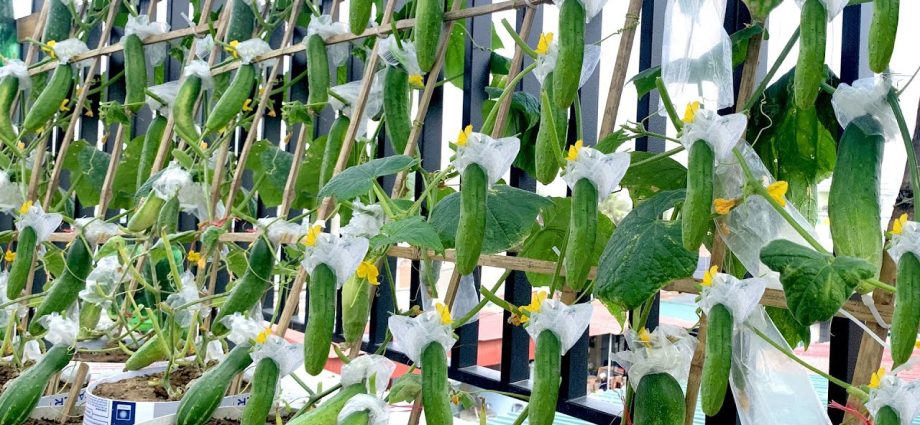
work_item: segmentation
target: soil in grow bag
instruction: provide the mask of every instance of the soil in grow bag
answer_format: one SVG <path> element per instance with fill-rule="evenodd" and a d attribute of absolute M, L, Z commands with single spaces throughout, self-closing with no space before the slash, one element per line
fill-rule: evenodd
<path fill-rule="evenodd" d="M 164 371 L 144 376 L 138 376 L 114 382 L 101 383 L 94 388 L 93 394 L 99 397 L 115 400 L 154 402 L 178 401 L 188 384 L 203 373 L 195 366 L 181 366 L 171 373 L 169 379 L 170 386 L 178 390 L 179 396 L 171 398 L 159 381 L 164 377 Z"/>
<path fill-rule="evenodd" d="M 9 363 L 0 363 L 0 389 L 4 385 L 9 381 L 15 378 L 19 375 L 19 370 L 13 365 Z"/>
<path fill-rule="evenodd" d="M 54 420 L 42 418 L 28 418 L 22 425 L 61 425 L 61 421 L 60 423 L 59 420 Z M 78 416 L 71 416 L 67 418 L 66 422 L 63 423 L 63 425 L 82 424 L 83 420 L 82 415 Z"/>
<path fill-rule="evenodd" d="M 206 425 L 237 425 L 241 424 L 240 419 L 212 418 Z M 293 412 L 288 412 L 281 415 L 281 423 L 287 423 L 291 419 L 296 412 L 292 411 Z M 276 425 L 276 418 L 273 412 L 266 419 L 266 425 Z"/>
<path fill-rule="evenodd" d="M 78 351 L 74 358 L 75 361 L 102 363 L 124 363 L 130 356 L 122 351 L 120 350 L 110 350 L 108 351 Z"/>

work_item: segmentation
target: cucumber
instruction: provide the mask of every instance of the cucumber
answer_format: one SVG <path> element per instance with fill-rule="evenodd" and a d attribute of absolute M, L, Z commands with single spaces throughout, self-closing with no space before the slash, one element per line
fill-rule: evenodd
<path fill-rule="evenodd" d="M 151 337 L 128 358 L 125 364 L 125 370 L 130 371 L 134 371 L 142 369 L 158 361 L 168 360 L 170 353 L 170 349 L 165 339 L 154 333 Z"/>
<path fill-rule="evenodd" d="M 19 298 L 27 283 L 37 243 L 37 235 L 34 228 L 30 226 L 26 226 L 18 235 L 16 255 L 9 271 L 6 292 L 7 299 L 12 300 Z"/>
<path fill-rule="evenodd" d="M 878 412 L 873 419 L 875 425 L 900 425 L 901 421 L 898 413 L 890 406 L 885 406 L 881 407 Z"/>
<path fill-rule="evenodd" d="M 36 132 L 47 124 L 53 117 L 60 107 L 65 98 L 69 96 L 73 82 L 73 71 L 70 64 L 61 64 L 56 67 L 51 77 L 36 100 L 28 109 L 23 120 L 21 131 L 24 133 L 31 133 Z"/>
<path fill-rule="evenodd" d="M 123 40 L 125 92 L 125 106 L 131 111 L 135 113 L 144 105 L 146 97 L 145 90 L 148 85 L 146 61 L 145 57 L 144 46 L 140 38 L 135 34 L 127 35 Z"/>
<path fill-rule="evenodd" d="M 143 185 L 149 178 L 152 165 L 152 161 L 159 149 L 167 123 L 167 118 L 161 115 L 156 115 L 149 125 L 145 134 L 141 154 L 138 160 L 137 177 L 135 186 L 135 190 Z"/>
<path fill-rule="evenodd" d="M 73 15 L 64 1 L 51 1 L 44 28 L 42 38 L 42 42 L 46 43 L 50 41 L 60 41 L 68 39 L 71 31 Z"/>
<path fill-rule="evenodd" d="M 920 325 L 920 260 L 913 253 L 906 253 L 901 256 L 897 266 L 896 290 L 894 312 L 891 325 L 891 354 L 893 361 L 893 368 L 906 363 L 910 358 L 917 341 L 917 332 Z"/>
<path fill-rule="evenodd" d="M 37 405 L 46 386 L 54 374 L 59 372 L 73 359 L 74 351 L 72 347 L 61 345 L 55 345 L 49 349 L 41 360 L 6 385 L 3 392 L 0 396 L 0 425 L 18 425 L 24 423 Z"/>
<path fill-rule="evenodd" d="M 223 361 L 206 372 L 200 377 L 191 383 L 181 400 L 176 415 L 176 425 L 203 425 L 209 422 L 214 412 L 220 404 L 233 378 L 247 368 L 252 362 L 249 346 L 235 346 Z"/>
<path fill-rule="evenodd" d="M 79 318 L 79 324 L 80 328 L 79 335 L 81 339 L 90 337 L 93 333 L 101 317 L 102 309 L 100 305 L 85 302 L 80 305 Z"/>
<path fill-rule="evenodd" d="M 157 229 L 164 231 L 168 234 L 176 233 L 178 226 L 178 222 L 180 210 L 180 204 L 178 196 L 174 196 L 164 204 L 165 205 L 161 208 L 157 217 Z"/>
<path fill-rule="evenodd" d="M 160 212 L 166 201 L 159 197 L 151 191 L 145 198 L 129 220 L 126 227 L 129 232 L 142 232 L 152 227 L 156 222 Z"/>
<path fill-rule="evenodd" d="M 42 302 L 36 310 L 30 324 L 29 330 L 32 335 L 39 335 L 44 333 L 45 329 L 40 323 L 41 318 L 56 312 L 62 314 L 77 301 L 79 293 L 85 286 L 85 280 L 92 267 L 92 253 L 88 246 L 88 242 L 80 235 L 71 244 L 67 254 L 64 273 L 58 277 L 45 296 Z"/>
<path fill-rule="evenodd" d="M 225 325 L 221 323 L 222 319 L 235 313 L 246 313 L 261 301 L 262 296 L 272 285 L 271 277 L 274 264 L 274 256 L 271 248 L 264 238 L 259 238 L 253 246 L 249 255 L 249 267 L 242 277 L 237 281 L 213 322 L 211 330 L 214 335 L 219 336 L 226 334 L 228 330 Z"/>
<path fill-rule="evenodd" d="M 254 64 L 242 64 L 237 71 L 233 79 L 227 88 L 216 102 L 207 119 L 205 125 L 205 133 L 213 133 L 222 130 L 229 124 L 231 120 L 241 112 L 246 101 L 250 96 L 253 90 L 257 76 L 256 69 Z"/>
<path fill-rule="evenodd" d="M 356 35 L 361 35 L 367 27 L 371 19 L 372 5 L 374 4 L 374 0 L 351 0 L 349 7 L 349 23 L 351 32 Z"/>
<path fill-rule="evenodd" d="M 714 199 L 713 190 L 715 156 L 708 143 L 702 140 L 697 140 L 692 144 L 689 152 L 687 182 L 686 197 L 681 210 L 681 225 L 683 245 L 689 252 L 697 252 L 702 244 L 713 223 L 711 211 Z"/>
<path fill-rule="evenodd" d="M 884 73 L 888 68 L 895 44 L 899 18 L 899 0 L 873 0 L 873 15 L 870 27 L 868 39 L 868 61 L 870 69 L 876 73 Z"/>
<path fill-rule="evenodd" d="M 705 342 L 705 355 L 701 381 L 701 388 L 702 410 L 708 416 L 714 416 L 720 411 L 723 403 L 728 385 L 728 381 L 731 368 L 733 319 L 730 311 L 723 304 L 716 304 L 711 308 L 708 318 L 708 325 Z"/>
<path fill-rule="evenodd" d="M 175 131 L 177 135 L 189 144 L 198 144 L 201 138 L 201 136 L 195 124 L 195 116 L 196 112 L 195 107 L 202 89 L 202 81 L 200 77 L 194 75 L 190 75 L 185 78 L 178 91 L 173 105 L 171 113 L 173 117 Z"/>
<path fill-rule="evenodd" d="M 410 116 L 411 98 L 407 72 L 401 67 L 387 67 L 383 89 L 383 110 L 386 117 L 384 121 L 386 136 L 397 155 L 404 153 L 407 142 L 410 135 L 412 125 Z"/>
<path fill-rule="evenodd" d="M 456 257 L 456 267 L 461 276 L 472 273 L 476 266 L 480 255 L 485 232 L 487 183 L 486 172 L 477 164 L 469 164 L 464 170 L 461 180 L 461 208 L 455 241 Z"/>
<path fill-rule="evenodd" d="M 596 241 L 597 229 L 597 214 L 598 194 L 593 182 L 585 177 L 577 181 L 572 192 L 568 237 L 563 263 L 566 273 L 566 286 L 574 291 L 580 291 L 584 288 L 591 266 L 591 261 Z"/>
<path fill-rule="evenodd" d="M 241 421 L 241 425 L 262 425 L 266 424 L 266 420 L 273 405 L 280 373 L 279 367 L 275 361 L 269 358 L 263 358 L 256 366 L 252 382 L 250 397 L 244 409 Z"/>
<path fill-rule="evenodd" d="M 250 5 L 251 0 L 230 0 L 232 1 L 227 30 L 224 40 L 226 44 L 232 41 L 244 41 L 248 40 L 252 37 L 255 27 L 255 16 Z"/>
<path fill-rule="evenodd" d="M 556 107 L 566 109 L 570 107 L 577 96 L 584 57 L 584 41 L 586 17 L 584 8 L 580 1 L 564 1 L 560 7 L 559 14 L 559 30 L 558 53 L 553 82 L 553 100 Z"/>
<path fill-rule="evenodd" d="M 344 141 L 351 120 L 346 115 L 340 115 L 333 123 L 328 133 L 319 172 L 319 187 L 322 188 L 332 178 Z"/>
<path fill-rule="evenodd" d="M 12 123 L 12 104 L 19 90 L 19 79 L 15 76 L 9 75 L 0 79 L 0 140 L 9 144 L 13 144 L 19 139 Z"/>
<path fill-rule="evenodd" d="M 444 10 L 444 0 L 416 0 L 415 19 L 416 24 L 413 33 L 413 39 L 415 43 L 417 54 L 417 60 L 421 70 L 426 73 L 430 72 L 435 62 L 442 33 L 442 29 Z"/>
<path fill-rule="evenodd" d="M 637 425 L 683 425 L 685 416 L 685 409 L 684 396 L 680 384 L 670 375 L 666 373 L 656 373 L 643 376 L 635 392 L 635 403 L 633 415 L 633 423 Z"/>
<path fill-rule="evenodd" d="M 337 417 L 347 401 L 354 396 L 366 392 L 365 384 L 359 383 L 342 388 L 338 392 L 316 408 L 290 420 L 286 425 L 337 425 Z"/>
<path fill-rule="evenodd" d="M 820 0 L 805 0 L 801 10 L 800 33 L 800 49 L 794 76 L 793 88 L 795 105 L 801 109 L 806 110 L 813 108 L 821 85 L 825 78 L 824 65 L 827 31 L 827 12 Z"/>
<path fill-rule="evenodd" d="M 444 347 L 440 343 L 434 342 L 427 345 L 423 350 L 421 355 L 422 377 L 422 403 L 427 425 L 444 425 L 453 423 L 453 416 L 450 403 L 449 390 L 449 384 L 447 374 L 447 359 Z"/>
<path fill-rule="evenodd" d="M 344 283 L 342 290 L 342 321 L 343 333 L 346 343 L 350 344 L 354 344 L 360 341 L 363 337 L 369 317 L 370 301 L 370 293 L 371 289 L 366 280 L 353 276 Z"/>
<path fill-rule="evenodd" d="M 830 228 L 835 254 L 865 259 L 875 267 L 878 276 L 882 261 L 882 239 L 880 203 L 880 183 L 885 140 L 881 133 L 878 122 L 869 116 L 864 116 L 851 121 L 847 126 L 838 144 L 837 158 L 834 170 L 828 198 L 828 213 L 830 221 Z M 865 294 L 873 288 L 860 285 L 856 290 Z"/>
<path fill-rule="evenodd" d="M 545 78 L 543 84 L 543 90 L 550 102 L 541 102 L 540 116 L 541 116 L 535 143 L 535 178 L 546 186 L 555 180 L 562 165 L 556 153 L 557 150 L 561 152 L 565 145 L 567 126 L 567 110 L 563 108 L 557 108 L 553 101 L 553 72 L 549 72 Z"/>
<path fill-rule="evenodd" d="M 553 424 L 556 408 L 561 377 L 561 343 L 557 335 L 551 331 L 545 330 L 537 337 L 534 361 L 533 383 L 529 404 L 528 419 L 530 425 L 546 425 Z"/>
<path fill-rule="evenodd" d="M 309 374 L 316 376 L 322 371 L 327 361 L 332 340 L 335 318 L 336 277 L 334 271 L 325 264 L 319 264 L 314 269 L 309 279 L 309 304 L 308 317 L 304 334 L 304 368 Z"/>
<path fill-rule="evenodd" d="M 307 62 L 308 72 L 308 105 L 315 113 L 319 113 L 325 106 L 328 102 L 328 92 L 330 85 L 330 77 L 328 56 L 324 40 L 318 34 L 313 34 L 307 38 L 306 43 Z"/>
<path fill-rule="evenodd" d="M 366 425 L 369 420 L 369 415 L 367 411 L 362 411 L 356 412 L 350 414 L 345 418 L 338 422 L 341 425 Z"/>

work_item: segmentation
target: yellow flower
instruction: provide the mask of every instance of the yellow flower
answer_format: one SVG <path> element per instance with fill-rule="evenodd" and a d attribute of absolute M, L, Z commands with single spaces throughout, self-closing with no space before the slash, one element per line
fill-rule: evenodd
<path fill-rule="evenodd" d="M 62 112 L 66 112 L 71 110 L 70 109 L 68 105 L 70 99 L 64 99 L 59 106 L 59 110 Z"/>
<path fill-rule="evenodd" d="M 322 226 L 316 224 L 311 227 L 308 232 L 304 239 L 303 243 L 309 247 L 315 246 L 317 238 L 322 232 Z"/>
<path fill-rule="evenodd" d="M 459 146 L 466 146 L 468 139 L 472 132 L 472 125 L 468 125 L 459 133 L 456 144 Z"/>
<path fill-rule="evenodd" d="M 24 214 L 28 213 L 30 209 L 33 205 L 33 201 L 32 200 L 31 200 L 24 201 L 19 210 L 20 214 Z"/>
<path fill-rule="evenodd" d="M 228 46 L 225 47 L 225 51 L 226 51 L 231 54 L 234 58 L 239 58 L 238 51 L 237 53 L 237 48 L 240 43 L 238 40 L 234 40 L 230 42 L 229 41 Z"/>
<path fill-rule="evenodd" d="M 549 47 L 553 41 L 554 35 L 551 31 L 550 33 L 542 33 L 539 40 L 538 45 L 535 51 L 537 54 L 544 55 L 548 52 Z"/>
<path fill-rule="evenodd" d="M 417 74 L 413 74 L 408 77 L 408 81 L 411 86 L 418 88 L 423 88 L 424 86 L 423 79 L 421 75 Z"/>
<path fill-rule="evenodd" d="M 12 251 L 12 250 L 8 248 L 5 253 L 4 258 L 6 262 L 11 263 L 15 260 L 16 256 L 16 253 Z"/>
<path fill-rule="evenodd" d="M 249 112 L 253 110 L 252 106 L 252 98 L 248 98 L 244 103 L 242 109 L 242 111 L 247 112 Z"/>
<path fill-rule="evenodd" d="M 54 48 L 56 45 L 56 41 L 52 40 L 49 40 L 45 45 L 41 47 L 41 50 L 47 54 L 53 59 L 56 59 L 56 54 L 54 50 Z"/>
<path fill-rule="evenodd" d="M 270 335 L 271 335 L 272 331 L 271 326 L 267 327 L 258 334 L 255 339 L 255 342 L 259 344 L 264 344 L 267 340 Z"/>
<path fill-rule="evenodd" d="M 451 314 L 448 307 L 442 303 L 436 303 L 435 307 L 440 316 L 441 322 L 444 325 L 448 325 L 452 324 Z"/>
<path fill-rule="evenodd" d="M 200 253 L 196 251 L 192 250 L 190 250 L 187 255 L 187 260 L 188 258 L 189 263 L 197 263 L 202 257 Z"/>
<path fill-rule="evenodd" d="M 579 153 L 583 146 L 583 140 L 577 140 L 574 145 L 570 146 L 568 152 L 566 159 L 569 161 L 573 161 L 577 159 Z"/>
<path fill-rule="evenodd" d="M 788 183 L 785 181 L 777 181 L 767 186 L 767 191 L 772 198 L 782 207 L 785 207 L 786 203 L 785 197 L 784 197 L 788 189 Z"/>
<path fill-rule="evenodd" d="M 540 291 L 535 295 L 534 295 L 530 304 L 529 305 L 520 307 L 520 310 L 529 314 L 525 315 L 520 315 L 520 323 L 525 323 L 529 322 L 529 315 L 540 311 L 543 303 L 544 303 L 548 296 L 547 291 Z"/>
<path fill-rule="evenodd" d="M 21 142 L 18 142 L 17 145 L 18 149 L 23 150 L 25 149 L 25 143 Z"/>
<path fill-rule="evenodd" d="M 914 346 L 916 347 L 914 348 L 920 349 L 920 341 L 916 341 L 918 342 L 915 342 Z"/>
<path fill-rule="evenodd" d="M 727 214 L 737 205 L 738 201 L 737 199 L 730 199 L 718 198 L 714 200 L 713 205 L 715 212 L 719 215 L 723 215 Z"/>
<path fill-rule="evenodd" d="M 685 111 L 684 116 L 682 121 L 686 124 L 692 123 L 695 119 L 695 115 L 699 110 L 701 106 L 700 101 L 694 101 L 687 104 Z"/>
<path fill-rule="evenodd" d="M 202 141 L 200 144 L 200 149 L 203 151 L 208 149 L 209 145 L 207 142 Z"/>
<path fill-rule="evenodd" d="M 702 285 L 708 287 L 712 285 L 714 277 L 718 272 L 718 266 L 712 266 L 704 275 L 702 281 Z"/>
<path fill-rule="evenodd" d="M 891 234 L 899 235 L 903 233 L 903 227 L 905 223 L 906 223 L 908 219 L 908 214 L 904 213 L 896 219 L 892 226 Z"/>
<path fill-rule="evenodd" d="M 883 368 L 879 368 L 878 371 L 874 372 L 871 377 L 870 382 L 868 386 L 873 389 L 879 388 L 882 379 L 886 374 L 886 370 Z"/>
<path fill-rule="evenodd" d="M 638 335 L 639 342 L 647 348 L 651 348 L 651 335 L 647 329 L 644 327 L 639 330 Z"/>
<path fill-rule="evenodd" d="M 376 286 L 379 285 L 379 271 L 374 263 L 367 261 L 362 261 L 359 265 L 356 272 L 357 277 L 365 279 L 372 285 Z"/>

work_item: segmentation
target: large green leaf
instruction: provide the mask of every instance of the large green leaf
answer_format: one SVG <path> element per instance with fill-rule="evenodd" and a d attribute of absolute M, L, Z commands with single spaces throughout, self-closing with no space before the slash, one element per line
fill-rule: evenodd
<path fill-rule="evenodd" d="M 790 346 L 796 348 L 801 342 L 806 350 L 810 344 L 811 333 L 810 326 L 799 323 L 788 309 L 769 306 L 765 306 L 765 311 L 773 322 L 777 329 Z"/>
<path fill-rule="evenodd" d="M 372 249 L 386 245 L 392 245 L 403 242 L 419 248 L 428 249 L 432 249 L 438 252 L 443 252 L 444 249 L 437 231 L 429 223 L 419 216 L 413 216 L 391 222 L 387 222 L 381 229 L 380 234 L 371 239 L 371 243 Z"/>
<path fill-rule="evenodd" d="M 512 136 L 518 137 L 520 141 L 520 149 L 512 165 L 532 175 L 536 174 L 534 161 L 536 136 L 539 128 L 540 112 L 540 100 L 530 93 L 522 92 L 516 92 L 512 94 L 508 117 L 503 137 Z M 496 104 L 496 100 L 486 100 L 482 106 L 483 116 L 487 116 Z M 486 88 L 486 92 L 497 97 L 502 91 L 495 88 Z"/>
<path fill-rule="evenodd" d="M 639 162 L 653 157 L 655 153 L 636 151 L 631 153 L 631 165 L 624 176 L 620 183 L 621 186 L 627 188 L 634 202 L 642 201 L 653 196 L 662 191 L 677 190 L 686 188 L 687 169 L 675 160 L 669 157 L 663 158 L 645 164 L 633 165 Z"/>
<path fill-rule="evenodd" d="M 263 203 L 270 207 L 280 205 L 285 185 L 289 176 L 291 166 L 293 159 L 293 154 L 283 151 L 267 140 L 261 140 L 254 144 L 246 163 L 246 169 L 251 170 L 256 184 L 253 189 L 258 192 Z"/>
<path fill-rule="evenodd" d="M 760 260 L 771 269 L 780 273 L 780 280 L 783 286 L 789 310 L 799 323 L 806 325 L 831 319 L 851 295 L 859 282 L 874 276 L 875 268 L 865 260 L 846 256 L 835 257 L 789 241 L 780 239 L 772 241 L 760 251 Z"/>
<path fill-rule="evenodd" d="M 110 154 L 98 150 L 84 140 L 77 140 L 71 144 L 63 161 L 63 167 L 70 172 L 70 179 L 75 189 L 76 194 L 83 206 L 90 206 L 99 204 L 100 192 L 103 185 L 110 159 Z"/>
<path fill-rule="evenodd" d="M 595 283 L 596 296 L 607 305 L 611 312 L 617 312 L 623 309 L 635 309 L 673 280 L 692 276 L 698 262 L 698 253 L 687 251 L 683 246 L 680 221 L 665 221 L 660 218 L 663 213 L 683 202 L 685 191 L 664 191 L 640 204 L 621 221 L 601 256 Z"/>
<path fill-rule="evenodd" d="M 319 197 L 334 196 L 340 201 L 346 201 L 367 193 L 372 189 L 374 180 L 379 177 L 394 174 L 415 165 L 416 160 L 408 156 L 402 155 L 394 155 L 384 158 L 371 160 L 365 163 L 348 168 L 334 177 L 320 190 Z"/>
<path fill-rule="evenodd" d="M 464 86 L 465 47 L 467 36 L 465 21 L 456 21 L 448 38 L 447 50 L 445 53 L 445 60 L 443 73 L 445 79 L 449 79 L 450 83 L 462 90 Z M 466 0 L 462 0 L 461 9 L 466 7 Z M 448 1 L 448 8 L 452 7 L 453 1 Z"/>
<path fill-rule="evenodd" d="M 144 136 L 139 136 L 129 142 L 124 151 L 117 167 L 112 187 L 113 195 L 110 208 L 118 208 L 129 209 L 133 207 L 133 198 L 138 186 L 137 182 L 139 172 L 144 182 L 149 178 L 149 170 L 140 170 L 138 166 L 143 152 Z M 147 153 L 147 157 L 145 163 L 151 164 L 156 156 L 156 149 L 150 149 Z"/>
<path fill-rule="evenodd" d="M 557 262 L 559 257 L 556 250 L 561 250 L 569 227 L 571 204 L 571 198 L 550 198 L 552 203 L 541 211 L 542 223 L 535 223 L 532 236 L 519 255 L 523 257 Z M 595 266 L 607 242 L 614 230 L 614 225 L 608 217 L 602 214 L 598 214 L 597 233 L 594 249 L 592 253 L 591 264 Z M 552 276 L 544 274 L 527 272 L 527 278 L 532 286 L 549 286 L 552 282 Z"/>
<path fill-rule="evenodd" d="M 537 194 L 505 185 L 497 185 L 488 191 L 486 202 L 486 225 L 482 253 L 487 254 L 505 251 L 519 245 L 529 234 L 541 208 L 550 204 L 548 200 Z M 454 193 L 447 196 L 436 205 L 432 212 L 430 223 L 437 230 L 443 244 L 447 248 L 453 247 L 460 213 L 460 193 Z"/>

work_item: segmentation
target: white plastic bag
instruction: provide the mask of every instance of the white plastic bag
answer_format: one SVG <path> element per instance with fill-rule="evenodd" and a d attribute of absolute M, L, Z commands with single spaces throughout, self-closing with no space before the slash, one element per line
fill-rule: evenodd
<path fill-rule="evenodd" d="M 360 237 L 336 236 L 325 232 L 317 236 L 315 245 L 306 247 L 302 264 L 308 273 L 312 274 L 316 266 L 320 264 L 325 264 L 335 273 L 339 289 L 349 277 L 354 273 L 369 249 L 369 240 Z"/>
<path fill-rule="evenodd" d="M 399 348 L 413 363 L 420 364 L 422 351 L 431 343 L 440 343 L 448 353 L 455 343 L 453 332 L 450 324 L 443 321 L 440 312 L 428 310 L 413 318 L 405 316 L 391 316 L 388 321 L 388 326 Z"/>
<path fill-rule="evenodd" d="M 293 243 L 298 243 L 309 230 L 309 225 L 305 223 L 300 224 L 292 223 L 278 217 L 266 217 L 258 219 L 257 226 L 260 227 L 271 242 L 276 245 L 283 242 L 288 244 Z"/>
<path fill-rule="evenodd" d="M 87 240 L 91 244 L 97 244 L 100 240 L 109 238 L 118 234 L 118 228 L 116 224 L 112 223 L 107 223 L 101 219 L 90 217 L 88 218 L 79 218 L 75 220 L 75 227 Z"/>
<path fill-rule="evenodd" d="M 19 81 L 19 89 L 23 91 L 28 90 L 31 86 L 31 79 L 28 72 L 28 68 L 23 61 L 16 59 L 7 59 L 5 64 L 0 69 L 0 79 L 10 76 L 17 78 Z"/>
<path fill-rule="evenodd" d="M 549 331 L 553 333 L 559 338 L 561 345 L 561 353 L 565 354 L 578 340 L 582 336 L 589 325 L 593 309 L 591 303 L 568 305 L 553 299 L 542 300 L 539 310 L 530 312 L 527 323 L 526 330 L 535 342 L 543 331 Z"/>
<path fill-rule="evenodd" d="M 60 42 L 56 42 L 52 49 L 60 63 L 71 63 L 72 57 L 88 52 L 90 50 L 83 41 L 75 38 L 71 38 Z M 91 59 L 87 59 L 74 64 L 78 68 L 82 68 L 87 66 L 91 63 Z"/>
<path fill-rule="evenodd" d="M 684 126 L 680 140 L 682 144 L 688 151 L 694 142 L 702 140 L 710 146 L 718 162 L 729 163 L 734 162 L 733 149 L 744 134 L 747 124 L 747 116 L 739 113 L 720 116 L 717 112 L 705 109 L 701 109 L 695 113 L 692 121 Z"/>
<path fill-rule="evenodd" d="M 235 48 L 236 53 L 239 57 L 242 64 L 250 64 L 258 57 L 267 54 L 272 50 L 270 44 L 259 38 L 252 38 L 252 39 L 244 41 L 236 45 Z M 274 65 L 277 61 L 277 59 L 258 62 L 259 67 L 264 69 L 265 67 Z"/>
<path fill-rule="evenodd" d="M 192 183 L 191 175 L 175 163 L 171 163 L 158 177 L 152 184 L 151 193 L 161 199 L 167 201 L 173 197 L 178 195 L 181 190 Z"/>
<path fill-rule="evenodd" d="M 494 139 L 485 134 L 473 132 L 469 126 L 460 137 L 453 165 L 461 175 L 467 166 L 474 163 L 482 167 L 486 173 L 489 187 L 493 185 L 508 172 L 520 148 L 520 140 L 515 137 L 509 137 Z M 467 140 L 461 143 L 464 134 Z"/>
<path fill-rule="evenodd" d="M 736 326 L 741 326 L 754 309 L 758 306 L 766 286 L 766 280 L 759 278 L 752 278 L 740 280 L 732 275 L 722 273 L 718 273 L 713 278 L 711 286 L 705 286 L 701 292 L 699 306 L 708 315 L 712 307 L 718 304 L 723 305 L 732 315 L 733 321 Z"/>
<path fill-rule="evenodd" d="M 71 309 L 66 315 L 62 315 L 56 312 L 50 314 L 39 319 L 40 324 L 48 331 L 43 338 L 55 345 L 60 345 L 75 346 L 79 328 L 79 324 L 76 315 L 75 310 Z"/>
<path fill-rule="evenodd" d="M 904 254 L 911 253 L 920 258 L 920 223 L 912 221 L 906 221 L 901 224 L 900 233 L 896 229 L 892 232 L 891 243 L 888 252 L 896 264 L 900 259 Z"/>
<path fill-rule="evenodd" d="M 9 213 L 7 212 L 19 208 L 23 202 L 23 198 L 17 184 L 13 183 L 9 180 L 9 176 L 6 171 L 0 170 L 0 211 Z"/>
<path fill-rule="evenodd" d="M 837 88 L 832 96 L 831 102 L 838 121 L 842 127 L 846 128 L 849 123 L 855 119 L 867 115 L 872 116 L 880 125 L 882 135 L 886 141 L 897 141 L 901 137 L 898 124 L 893 112 L 887 101 L 887 96 L 892 87 L 887 76 L 877 76 L 855 80 L 852 85 L 841 83 Z M 869 128 L 863 128 L 869 134 L 877 134 L 879 129 Z"/>
<path fill-rule="evenodd" d="M 37 244 L 47 240 L 54 231 L 56 230 L 63 220 L 63 216 L 58 213 L 45 213 L 43 209 L 40 205 L 30 205 L 25 213 L 20 215 L 15 224 L 17 230 L 21 233 L 25 227 L 30 227 L 35 231 Z"/>
<path fill-rule="evenodd" d="M 390 380 L 396 368 L 396 364 L 390 360 L 383 356 L 375 354 L 369 354 L 357 357 L 347 364 L 342 367 L 341 378 L 341 386 L 346 387 L 356 384 L 363 383 L 369 384 L 371 377 L 374 377 L 374 388 L 367 388 L 378 396 L 382 396 L 389 385 Z"/>
<path fill-rule="evenodd" d="M 387 404 L 382 400 L 372 395 L 366 394 L 357 394 L 349 399 L 337 416 L 337 421 L 340 423 L 353 413 L 367 412 L 368 416 L 367 425 L 387 425 L 389 422 L 389 409 Z"/>
<path fill-rule="evenodd" d="M 202 80 L 202 89 L 210 90 L 213 86 L 213 80 L 208 63 L 201 60 L 194 60 L 183 68 L 183 77 L 195 76 Z"/>
<path fill-rule="evenodd" d="M 334 21 L 330 15 L 326 14 L 312 18 L 307 28 L 307 33 L 304 42 L 310 36 L 315 34 L 320 36 L 324 41 L 333 36 L 347 33 L 349 31 L 345 23 Z M 349 52 L 348 43 L 336 43 L 338 44 L 327 45 L 327 49 L 328 61 L 331 66 L 337 67 L 343 63 L 348 56 Z"/>
<path fill-rule="evenodd" d="M 576 183 L 583 178 L 592 182 L 597 191 L 597 201 L 601 202 L 609 196 L 617 186 L 625 175 L 629 167 L 631 156 L 626 152 L 616 152 L 605 154 L 589 147 L 578 146 L 576 159 L 566 161 L 566 169 L 563 178 L 569 188 L 574 190 Z"/>
<path fill-rule="evenodd" d="M 538 51 L 538 56 L 536 60 L 537 64 L 533 72 L 534 76 L 542 85 L 547 75 L 555 70 L 558 54 L 558 43 L 556 40 L 549 42 L 545 53 L 541 54 Z M 582 67 L 579 79 L 579 89 L 583 86 L 593 74 L 601 58 L 601 47 L 593 44 L 585 44 Z M 551 33 L 543 35 L 548 38 Z"/>
<path fill-rule="evenodd" d="M 79 298 L 86 303 L 97 305 L 108 305 L 111 301 L 120 283 L 130 278 L 120 263 L 117 255 L 108 255 L 97 262 L 96 266 L 87 276 L 85 282 L 85 288 L 79 292 Z"/>
<path fill-rule="evenodd" d="M 254 364 L 258 364 L 261 359 L 270 359 L 275 362 L 279 369 L 279 379 L 290 374 L 302 364 L 304 359 L 304 353 L 302 344 L 293 344 L 288 342 L 283 338 L 272 334 L 266 336 L 264 340 L 257 343 L 250 354 Z"/>
<path fill-rule="evenodd" d="M 179 89 L 179 81 L 172 81 L 162 84 L 146 88 L 154 95 L 158 98 L 151 97 L 148 93 L 146 97 L 146 104 L 151 110 L 162 116 L 168 116 L 173 105 Z"/>
<path fill-rule="evenodd" d="M 889 406 L 897 412 L 900 420 L 901 425 L 910 425 L 913 421 L 920 409 L 920 382 L 916 381 L 905 381 L 898 377 L 892 374 L 887 374 L 880 379 L 878 388 L 871 389 L 869 393 L 869 400 L 865 405 L 870 414 L 876 416 L 881 408 L 885 406 Z"/>
<path fill-rule="evenodd" d="M 630 330 L 625 334 L 629 350 L 614 353 L 614 360 L 627 371 L 631 385 L 635 390 L 645 375 L 660 373 L 667 373 L 680 383 L 686 382 L 697 341 L 682 328 L 671 325 L 661 325 L 649 334 L 644 328 L 638 332 Z"/>
<path fill-rule="evenodd" d="M 129 35 L 136 34 L 142 41 L 150 36 L 162 34 L 168 32 L 170 28 L 169 23 L 159 22 L 150 22 L 148 15 L 143 14 L 135 16 L 128 16 L 123 38 Z M 144 45 L 145 54 L 147 63 L 155 67 L 162 63 L 167 57 L 169 44 L 166 42 L 161 42 L 157 43 Z"/>
<path fill-rule="evenodd" d="M 182 310 L 175 311 L 175 322 L 184 328 L 188 328 L 191 324 L 192 320 L 202 307 L 198 302 L 200 295 L 195 283 L 194 275 L 187 270 L 181 276 L 182 283 L 181 290 L 170 295 L 166 298 L 165 303 L 174 309 L 185 306 Z"/>
<path fill-rule="evenodd" d="M 454 320 L 462 318 L 476 307 L 480 301 L 479 294 L 476 289 L 474 275 L 468 274 L 460 278 L 451 313 Z M 479 320 L 479 313 L 477 312 L 465 323 L 472 323 Z"/>
<path fill-rule="evenodd" d="M 340 234 L 356 237 L 361 237 L 369 239 L 378 235 L 387 218 L 381 205 L 377 204 L 364 205 L 359 199 L 352 202 L 352 216 L 348 224 L 340 230 Z"/>

